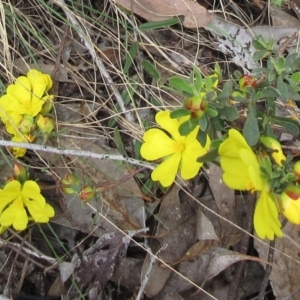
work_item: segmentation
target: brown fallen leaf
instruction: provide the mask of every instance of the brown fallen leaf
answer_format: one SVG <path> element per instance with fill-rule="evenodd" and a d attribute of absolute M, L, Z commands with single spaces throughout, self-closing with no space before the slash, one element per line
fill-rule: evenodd
<path fill-rule="evenodd" d="M 134 13 L 147 20 L 148 21 L 161 21 L 169 19 L 175 16 L 183 15 L 184 17 L 183 26 L 190 28 L 197 28 L 202 27 L 208 24 L 212 19 L 212 15 L 202 6 L 196 2 L 189 0 L 163 0 L 165 1 L 157 0 L 112 0 L 117 4 L 125 8 L 130 11 L 132 9 Z"/>

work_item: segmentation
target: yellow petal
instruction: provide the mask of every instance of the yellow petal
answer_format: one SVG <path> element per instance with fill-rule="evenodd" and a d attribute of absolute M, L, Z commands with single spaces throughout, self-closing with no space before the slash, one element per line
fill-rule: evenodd
<path fill-rule="evenodd" d="M 197 162 L 198 157 L 199 157 L 207 153 L 207 150 L 202 147 L 200 143 L 199 143 L 196 139 L 185 146 L 185 149 L 182 154 L 181 165 L 180 167 L 181 171 L 181 178 L 185 180 L 190 179 L 194 177 L 198 174 L 199 170 L 203 164 Z"/>
<path fill-rule="evenodd" d="M 2 226 L 7 227 L 11 226 L 11 225 L 17 230 L 22 230 L 26 229 L 28 222 L 28 218 L 25 210 L 24 207 L 19 205 L 19 202 L 18 204 L 12 203 L 8 208 L 4 210 L 0 217 L 0 222 Z"/>
<path fill-rule="evenodd" d="M 178 169 L 181 158 L 181 156 L 180 152 L 176 152 L 176 153 L 172 155 L 167 158 L 159 165 L 154 169 L 151 175 L 152 180 L 154 181 L 158 181 L 160 182 L 162 186 L 167 187 L 171 185 L 174 182 Z"/>
<path fill-rule="evenodd" d="M 223 176 L 223 180 L 224 182 L 229 188 L 237 190 L 247 190 L 251 189 L 252 185 L 252 182 L 249 176 L 248 171 L 248 167 L 239 159 L 232 158 L 228 157 L 221 157 L 220 159 L 221 167 L 224 171 Z"/>
<path fill-rule="evenodd" d="M 179 127 L 179 121 L 176 119 L 172 119 L 170 116 L 170 111 L 161 111 L 156 114 L 155 119 L 158 124 L 159 125 L 169 133 L 170 133 L 173 139 L 177 141 L 179 140 L 180 136 L 178 129 Z"/>
<path fill-rule="evenodd" d="M 44 207 L 37 206 L 34 201 L 31 201 L 27 206 L 29 212 L 35 222 L 41 223 L 45 223 L 49 222 L 49 218 L 54 216 L 54 210 L 49 204 L 45 204 Z"/>
<path fill-rule="evenodd" d="M 149 130 L 145 133 L 143 137 L 144 143 L 141 147 L 140 151 L 141 155 L 143 158 L 151 161 L 154 160 L 167 156 L 174 153 L 176 150 L 174 147 L 175 141 L 173 140 L 165 133 L 162 130 L 154 128 Z"/>
<path fill-rule="evenodd" d="M 252 181 L 253 187 L 256 191 L 259 191 L 263 189 L 264 183 L 261 177 L 260 168 L 258 161 L 254 153 L 251 149 L 246 149 L 244 148 L 239 151 L 241 159 L 247 166 L 247 168 L 250 180 Z"/>
<path fill-rule="evenodd" d="M 16 80 L 15 84 L 12 84 L 8 86 L 7 90 L 7 94 L 8 94 L 14 97 L 21 105 L 25 105 L 26 106 L 30 104 L 31 102 L 32 91 L 32 87 L 30 82 L 27 77 L 23 76 L 19 76 Z"/>
<path fill-rule="evenodd" d="M 261 193 L 259 198 L 257 202 L 254 214 L 254 227 L 255 231 L 259 237 L 263 239 L 268 238 L 269 240 L 273 240 L 275 235 L 279 237 L 283 236 L 281 229 L 281 224 L 278 219 L 278 210 L 275 203 L 274 195 L 269 194 L 266 188 L 264 188 Z"/>

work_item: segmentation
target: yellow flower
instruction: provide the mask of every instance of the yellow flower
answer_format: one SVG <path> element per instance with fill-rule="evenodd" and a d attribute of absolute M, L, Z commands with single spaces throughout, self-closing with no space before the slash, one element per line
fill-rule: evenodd
<path fill-rule="evenodd" d="M 48 90 L 52 87 L 52 82 L 51 77 L 47 74 L 43 74 L 36 70 L 29 70 L 26 76 L 21 76 L 17 78 L 15 83 L 8 86 L 7 93 L 0 98 L 0 117 L 3 119 L 7 118 L 3 112 L 6 112 L 8 115 L 13 112 L 19 114 L 19 115 L 26 114 L 30 115 L 34 117 L 41 111 L 43 104 L 47 101 L 50 96 L 47 94 Z"/>
<path fill-rule="evenodd" d="M 50 205 L 45 202 L 45 198 L 41 195 L 39 185 L 35 182 L 30 180 L 25 182 L 23 186 L 16 180 L 12 180 L 2 189 L 0 191 L 0 226 L 5 227 L 13 226 L 17 230 L 23 230 L 27 228 L 28 220 L 32 218 L 35 222 L 44 223 L 49 222 L 49 218 L 54 216 L 54 209 Z M 29 216 L 27 215 L 27 211 L 31 215 Z"/>
<path fill-rule="evenodd" d="M 300 223 L 300 186 L 288 186 L 281 195 L 279 201 L 282 211 L 283 214 L 291 223 L 299 225 Z"/>
<path fill-rule="evenodd" d="M 251 191 L 255 190 L 258 191 L 262 190 L 264 184 L 262 179 L 260 176 L 260 167 L 256 156 L 242 135 L 238 131 L 234 129 L 230 129 L 228 138 L 220 145 L 219 150 L 221 168 L 224 170 L 223 179 L 224 183 L 229 187 L 236 190 L 247 190 Z"/>
<path fill-rule="evenodd" d="M 273 240 L 275 235 L 282 237 L 281 225 L 278 219 L 278 210 L 276 204 L 276 197 L 274 193 L 270 191 L 266 181 L 261 177 L 260 166 L 257 157 L 244 138 L 236 129 L 230 129 L 228 138 L 220 145 L 219 150 L 221 168 L 223 169 L 223 182 L 229 187 L 236 190 L 241 190 L 256 191 L 260 192 L 254 214 L 254 228 L 258 236 L 263 239 L 266 238 Z"/>
<path fill-rule="evenodd" d="M 163 111 L 156 114 L 156 122 L 160 125 L 163 130 L 155 128 L 147 131 L 143 137 L 144 142 L 141 148 L 141 156 L 150 161 L 158 160 L 158 159 L 163 158 L 163 162 L 156 167 L 152 173 L 151 177 L 153 181 L 159 181 L 163 187 L 169 187 L 174 181 L 179 168 L 182 179 L 187 180 L 196 176 L 202 164 L 197 162 L 197 158 L 205 154 L 209 148 L 210 144 L 210 140 L 208 136 L 205 147 L 202 147 L 197 138 L 197 134 L 199 130 L 199 126 L 186 136 L 181 136 L 179 132 L 179 126 L 189 118 L 187 117 L 181 118 L 180 120 L 170 118 L 170 111 Z"/>
<path fill-rule="evenodd" d="M 266 184 L 261 192 L 255 207 L 254 220 L 254 226 L 256 234 L 262 239 L 267 238 L 270 240 L 274 240 L 274 234 L 279 237 L 283 236 L 281 229 L 281 224 L 278 218 L 278 209 L 276 203 L 276 198 L 275 194 L 269 191 L 267 184 Z"/>

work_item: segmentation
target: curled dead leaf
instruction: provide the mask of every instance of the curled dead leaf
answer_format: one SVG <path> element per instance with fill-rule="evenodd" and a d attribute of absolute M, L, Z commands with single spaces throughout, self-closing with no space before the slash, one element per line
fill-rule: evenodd
<path fill-rule="evenodd" d="M 202 6 L 196 2 L 189 0 L 166 0 L 162 1 L 158 0 L 112 0 L 117 4 L 125 8 L 130 11 L 132 9 L 134 13 L 147 20 L 148 21 L 161 21 L 169 19 L 175 16 L 184 16 L 183 26 L 190 28 L 197 28 L 202 27 L 208 24 L 212 19 L 212 15 Z"/>

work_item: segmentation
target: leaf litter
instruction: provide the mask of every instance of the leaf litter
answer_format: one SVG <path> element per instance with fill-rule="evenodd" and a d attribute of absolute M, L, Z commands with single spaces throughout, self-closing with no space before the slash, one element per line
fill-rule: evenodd
<path fill-rule="evenodd" d="M 61 294 L 68 292 L 72 299 L 78 298 L 78 291 L 70 288 L 72 279 L 86 299 L 107 299 L 107 290 L 117 298 L 115 291 L 118 283 L 127 288 L 133 296 L 151 270 L 144 289 L 145 296 L 154 299 L 225 299 L 231 282 L 235 262 L 247 260 L 247 275 L 239 288 L 239 297 L 250 297 L 258 291 L 264 269 L 259 265 L 267 262 L 267 248 L 255 240 L 255 246 L 261 259 L 236 252 L 243 233 L 237 227 L 242 227 L 244 195 L 236 195 L 225 187 L 221 180 L 219 168 L 212 167 L 207 175 L 209 187 L 202 197 L 194 197 L 195 186 L 189 186 L 191 193 L 186 194 L 181 184 L 175 185 L 163 199 L 157 199 L 155 207 L 147 214 L 147 201 L 135 179 L 129 176 L 132 171 L 128 165 L 105 160 L 101 161 L 89 158 L 59 157 L 40 154 L 42 159 L 49 161 L 52 170 L 59 178 L 73 170 L 80 172 L 82 177 L 103 188 L 100 198 L 89 203 L 95 210 L 83 205 L 77 197 L 70 197 L 59 193 L 55 196 L 61 200 L 56 203 L 57 215 L 54 228 L 60 240 L 65 240 L 71 256 L 64 255 L 55 263 L 42 256 L 26 267 L 25 258 L 15 263 L 13 257 L 17 252 L 12 244 L 3 244 L 0 254 L 0 261 L 3 266 L 1 276 L 1 294 L 9 289 L 18 293 L 22 290 L 16 286 L 17 280 L 6 280 L 4 275 L 13 270 L 12 276 L 17 279 L 22 271 L 29 279 L 22 284 L 38 286 L 46 278 L 54 285 L 53 277 L 57 277 L 63 286 L 54 293 Z M 194 63 L 205 71 L 205 63 L 217 60 L 216 49 L 237 65 L 250 69 L 254 66 L 251 57 L 253 32 L 267 36 L 273 36 L 278 43 L 284 37 L 291 36 L 296 27 L 288 23 L 271 33 L 270 26 L 257 26 L 245 29 L 237 22 L 227 20 L 209 12 L 202 1 L 165 1 L 158 6 L 156 1 L 137 1 L 116 0 L 105 3 L 117 12 L 115 3 L 147 21 L 160 21 L 179 16 L 183 26 L 179 31 L 168 29 L 162 37 L 160 32 L 151 31 L 147 36 L 151 37 L 152 45 L 147 45 L 143 35 L 137 37 L 141 40 L 136 60 L 139 64 L 145 55 L 166 72 L 168 77 L 179 71 L 162 57 L 159 49 L 178 64 L 187 68 Z M 113 97 L 106 87 L 102 76 L 88 55 L 88 50 L 74 29 L 64 52 L 64 60 L 55 79 L 59 83 L 58 94 L 61 98 L 56 105 L 56 114 L 61 135 L 54 145 L 71 149 L 90 150 L 95 153 L 120 154 L 118 150 L 108 147 L 113 131 L 103 119 L 107 118 L 107 112 L 118 117 L 115 105 L 106 105 Z M 297 266 L 299 262 L 298 230 L 286 224 L 284 228 L 286 237 L 276 240 L 273 272 L 270 277 L 272 290 L 279 299 L 296 299 L 299 291 Z M 123 40 L 118 34 L 119 26 L 100 16 L 107 27 L 103 32 L 96 29 L 83 18 L 88 33 L 96 39 L 102 34 L 104 38 L 98 46 L 102 57 L 111 57 L 106 62 L 115 83 L 124 91 L 128 83 L 120 74 L 118 63 L 123 62 L 127 52 L 120 45 Z M 164 107 L 175 106 L 178 98 L 170 93 L 163 91 L 153 81 L 144 89 L 137 89 L 136 100 L 141 110 L 150 110 L 142 101 L 158 95 Z M 21 73 L 34 66 L 31 60 L 18 55 L 13 66 Z M 139 139 L 142 132 L 141 124 L 133 124 L 134 132 L 129 134 L 122 117 L 119 125 L 126 137 Z M 50 59 L 38 55 L 40 69 L 50 74 L 54 70 L 55 56 Z M 206 34 L 206 42 L 199 41 L 199 35 L 188 31 L 192 29 L 205 30 L 214 36 L 212 44 Z M 62 36 L 62 26 L 53 21 L 57 32 L 48 32 L 48 37 L 59 43 Z M 134 231 L 130 236 L 142 246 L 148 242 L 150 250 L 141 249 L 121 232 Z M 46 251 L 49 257 L 54 256 L 53 251 L 37 238 L 36 246 Z M 39 280 L 35 276 L 42 268 L 48 275 Z M 150 269 L 152 257 L 156 257 L 167 263 L 170 269 L 155 259 Z M 50 290 L 45 287 L 38 290 L 40 296 Z M 149 224 L 153 227 L 147 233 L 142 230 Z M 61 245 L 56 245 L 54 251 L 61 253 Z M 112 36 L 118 39 L 118 43 L 112 44 Z M 130 142 L 126 146 L 132 154 L 132 146 Z M 56 201 L 54 192 L 48 196 Z M 131 42 L 137 36 L 127 36 Z M 46 49 L 37 49 L 36 54 Z M 154 213 L 155 220 L 149 220 Z M 25 53 L 22 47 L 18 51 Z M 251 287 L 249 282 L 256 282 Z M 211 294 L 204 293 L 202 288 Z"/>

